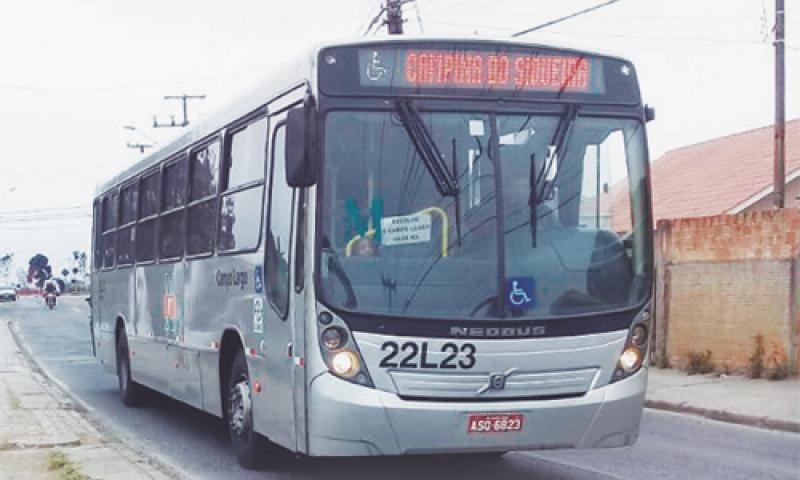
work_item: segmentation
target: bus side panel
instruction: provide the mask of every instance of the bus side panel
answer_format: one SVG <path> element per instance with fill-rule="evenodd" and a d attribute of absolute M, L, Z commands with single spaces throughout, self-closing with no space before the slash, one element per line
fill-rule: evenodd
<path fill-rule="evenodd" d="M 172 386 L 174 396 L 198 408 L 202 408 L 217 415 L 221 414 L 219 398 L 218 351 L 212 347 L 220 343 L 221 337 L 218 312 L 225 310 L 225 302 L 216 291 L 213 264 L 219 261 L 215 258 L 189 260 L 184 263 L 183 286 L 183 294 L 180 300 L 183 306 L 181 334 L 171 352 L 176 365 L 180 365 L 174 372 Z"/>
<path fill-rule="evenodd" d="M 264 304 L 263 292 L 258 292 L 255 285 L 256 267 L 263 256 L 262 249 L 255 252 L 219 256 L 187 262 L 185 282 L 185 334 L 183 345 L 195 354 L 197 377 L 183 378 L 184 386 L 202 397 L 202 408 L 211 413 L 221 415 L 219 351 L 225 329 L 231 329 L 241 335 L 242 347 L 257 349 L 260 356 L 259 338 L 254 333 L 254 317 Z M 250 376 L 257 380 L 260 371 L 254 368 Z"/>
<path fill-rule="evenodd" d="M 109 326 L 107 323 L 107 319 L 104 314 L 106 298 L 105 291 L 106 278 L 107 272 L 100 271 L 96 271 L 93 275 L 91 287 L 92 291 L 92 312 L 94 333 L 96 345 L 96 356 L 104 370 L 110 373 L 116 373 L 115 346 L 113 324 Z"/>
<path fill-rule="evenodd" d="M 165 394 L 169 394 L 169 377 L 171 370 L 167 362 L 164 313 L 162 308 L 166 298 L 170 293 L 168 289 L 168 281 L 173 272 L 174 264 L 163 264 L 159 265 L 148 265 L 136 268 L 137 296 L 137 302 L 135 328 L 130 332 L 131 349 L 135 347 L 137 351 L 131 358 L 131 377 L 138 382 Z"/>
<path fill-rule="evenodd" d="M 132 280 L 132 268 L 120 269 L 98 272 L 99 282 L 99 300 L 96 308 L 99 319 L 99 327 L 100 347 L 98 351 L 98 356 L 103 366 L 109 371 L 116 373 L 116 347 L 115 330 L 118 318 L 124 320 L 127 328 L 129 320 L 133 315 L 131 308 L 132 302 L 129 302 L 128 297 Z"/>

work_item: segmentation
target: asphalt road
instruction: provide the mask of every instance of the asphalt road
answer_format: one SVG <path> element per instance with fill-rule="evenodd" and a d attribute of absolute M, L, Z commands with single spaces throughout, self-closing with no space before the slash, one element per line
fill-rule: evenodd
<path fill-rule="evenodd" d="M 284 471 L 247 471 L 238 466 L 229 451 L 224 426 L 219 419 L 159 395 L 146 407 L 135 409 L 124 408 L 117 395 L 116 377 L 103 372 L 92 357 L 88 329 L 87 308 L 82 299 L 63 297 L 54 311 L 46 310 L 41 299 L 23 298 L 19 302 L 0 304 L 0 322 L 12 321 L 24 344 L 47 373 L 65 385 L 89 407 L 89 416 L 105 431 L 141 451 L 152 454 L 189 478 L 208 479 L 264 479 L 268 478 L 319 479 L 337 478 L 358 479 L 408 479 L 445 478 L 495 480 L 518 479 L 716 479 L 800 479 L 800 435 L 745 427 L 652 410 L 645 411 L 639 444 L 625 449 L 537 452 L 513 452 L 498 460 L 474 459 L 448 456 L 356 459 L 310 459 Z"/>

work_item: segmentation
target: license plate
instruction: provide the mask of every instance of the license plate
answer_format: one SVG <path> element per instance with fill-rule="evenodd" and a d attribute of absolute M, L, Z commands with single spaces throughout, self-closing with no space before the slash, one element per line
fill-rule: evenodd
<path fill-rule="evenodd" d="M 522 431 L 524 416 L 521 414 L 482 414 L 480 415 L 470 415 L 468 418 L 468 433 L 500 433 Z"/>

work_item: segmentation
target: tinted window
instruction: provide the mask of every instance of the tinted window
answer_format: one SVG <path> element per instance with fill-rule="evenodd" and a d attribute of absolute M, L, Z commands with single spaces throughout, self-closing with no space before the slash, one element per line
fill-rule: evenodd
<path fill-rule="evenodd" d="M 245 128 L 234 133 L 231 138 L 230 151 L 225 167 L 226 179 L 225 190 L 232 189 L 249 182 L 262 179 L 264 175 L 266 152 L 267 120 L 265 118 L 252 123 Z"/>
<path fill-rule="evenodd" d="M 176 163 L 168 165 L 164 168 L 164 173 L 163 212 L 186 204 L 187 174 L 187 165 L 184 158 Z"/>
<path fill-rule="evenodd" d="M 263 190 L 263 186 L 259 185 L 242 191 L 224 196 L 220 208 L 218 245 L 220 250 L 229 251 L 255 249 L 259 243 L 261 225 Z"/>
<path fill-rule="evenodd" d="M 187 255 L 193 255 L 213 252 L 214 246 L 214 234 L 216 225 L 217 207 L 217 198 L 212 198 L 211 200 L 194 205 L 188 208 L 187 249 Z"/>
<path fill-rule="evenodd" d="M 184 213 L 183 210 L 165 215 L 160 218 L 159 237 L 159 258 L 164 259 L 171 259 L 178 258 L 183 254 L 184 234 Z"/>
<path fill-rule="evenodd" d="M 123 225 L 136 220 L 138 199 L 138 184 L 134 184 L 126 187 L 121 190 L 121 215 L 120 224 Z"/>
<path fill-rule="evenodd" d="M 285 127 L 281 126 L 276 132 L 273 144 L 273 163 L 271 178 L 271 183 L 269 233 L 266 246 L 266 285 L 269 296 L 281 316 L 285 316 L 288 307 L 289 297 L 289 257 L 292 207 L 292 189 L 286 184 L 285 167 Z"/>
<path fill-rule="evenodd" d="M 121 228 L 117 233 L 118 237 L 117 250 L 117 265 L 130 265 L 134 262 L 135 244 L 135 226 L 128 226 L 130 227 Z"/>
<path fill-rule="evenodd" d="M 116 227 L 118 218 L 118 195 L 115 193 L 104 198 L 102 203 L 103 215 L 103 232 L 107 231 Z"/>
<path fill-rule="evenodd" d="M 197 200 L 217 193 L 218 181 L 220 144 L 218 140 L 203 148 L 192 153 L 191 160 L 191 200 Z"/>
<path fill-rule="evenodd" d="M 152 174 L 142 177 L 140 184 L 140 218 L 144 218 L 156 214 L 158 211 L 159 185 L 159 172 L 157 171 Z"/>
<path fill-rule="evenodd" d="M 155 258 L 155 237 L 157 220 L 155 219 L 144 221 L 137 224 L 136 238 L 135 240 L 136 248 L 136 262 L 144 262 L 153 261 Z"/>
<path fill-rule="evenodd" d="M 113 267 L 116 255 L 116 232 L 110 232 L 103 235 L 103 268 L 109 268 Z"/>
<path fill-rule="evenodd" d="M 102 265 L 103 254 L 101 226 L 101 207 L 99 202 L 95 202 L 94 207 L 94 243 L 93 258 L 94 270 L 98 270 Z"/>

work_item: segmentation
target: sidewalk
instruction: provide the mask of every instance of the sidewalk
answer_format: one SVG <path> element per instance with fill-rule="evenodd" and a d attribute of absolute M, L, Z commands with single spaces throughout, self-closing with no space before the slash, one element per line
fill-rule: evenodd
<path fill-rule="evenodd" d="M 7 324 L 3 321 L 0 325 L 0 479 L 23 480 L 68 478 L 73 479 L 104 479 L 115 480 L 142 479 L 165 480 L 169 477 L 157 470 L 142 457 L 118 443 L 109 442 L 77 411 L 67 395 L 49 382 L 29 365 L 14 341 Z"/>
<path fill-rule="evenodd" d="M 719 420 L 760 427 L 800 433 L 800 378 L 792 377 L 784 380 L 772 381 L 764 379 L 750 379 L 745 377 L 732 375 L 690 375 L 678 370 L 650 367 L 646 401 L 647 407 L 685 413 L 692 413 Z"/>

